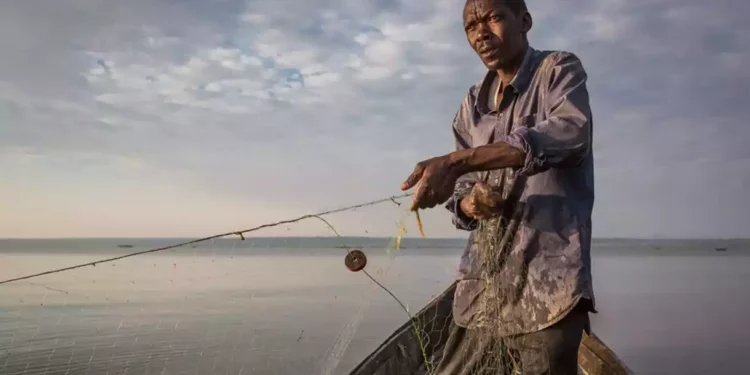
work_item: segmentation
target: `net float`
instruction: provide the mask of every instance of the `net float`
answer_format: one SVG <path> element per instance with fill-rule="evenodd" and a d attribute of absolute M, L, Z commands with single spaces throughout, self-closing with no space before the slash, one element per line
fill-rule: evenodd
<path fill-rule="evenodd" d="M 360 249 L 355 249 L 348 252 L 345 258 L 345 265 L 349 270 L 353 272 L 357 272 L 365 268 L 367 263 L 367 259 L 366 255 Z"/>

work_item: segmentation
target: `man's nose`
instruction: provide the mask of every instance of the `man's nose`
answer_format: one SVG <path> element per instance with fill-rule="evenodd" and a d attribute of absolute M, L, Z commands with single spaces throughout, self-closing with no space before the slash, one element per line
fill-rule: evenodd
<path fill-rule="evenodd" d="M 477 39 L 480 41 L 485 41 L 491 38 L 491 31 L 489 27 L 485 24 L 481 22 L 478 26 L 477 31 Z"/>

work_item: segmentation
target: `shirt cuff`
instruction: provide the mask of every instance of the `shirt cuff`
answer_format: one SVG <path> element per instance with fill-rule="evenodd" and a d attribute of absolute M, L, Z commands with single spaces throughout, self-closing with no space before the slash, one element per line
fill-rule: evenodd
<path fill-rule="evenodd" d="M 457 191 L 452 196 L 446 203 L 445 206 L 446 209 L 453 213 L 452 222 L 457 229 L 469 231 L 473 231 L 477 226 L 477 220 L 469 217 L 462 210 L 460 206 L 461 201 L 466 194 L 462 194 Z"/>
<path fill-rule="evenodd" d="M 524 152 L 526 156 L 523 166 L 516 172 L 520 176 L 530 176 L 538 173 L 543 172 L 549 168 L 547 157 L 544 153 L 536 149 L 530 141 L 529 130 L 528 128 L 518 128 L 504 138 L 504 142 Z"/>

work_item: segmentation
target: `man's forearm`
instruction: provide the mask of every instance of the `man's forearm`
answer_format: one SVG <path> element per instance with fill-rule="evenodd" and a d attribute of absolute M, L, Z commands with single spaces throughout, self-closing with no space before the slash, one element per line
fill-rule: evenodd
<path fill-rule="evenodd" d="M 498 142 L 474 148 L 461 150 L 449 154 L 450 161 L 456 170 L 462 175 L 468 173 L 495 170 L 505 168 L 519 168 L 523 167 L 526 157 L 523 151 L 504 142 Z"/>

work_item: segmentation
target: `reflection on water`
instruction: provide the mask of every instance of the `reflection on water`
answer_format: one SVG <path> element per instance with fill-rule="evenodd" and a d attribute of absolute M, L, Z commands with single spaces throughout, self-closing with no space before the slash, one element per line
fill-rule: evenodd
<path fill-rule="evenodd" d="M 0 301 L 7 309 L 0 317 L 0 367 L 8 374 L 33 373 L 85 373 L 117 372 L 127 367 L 130 373 L 185 373 L 312 374 L 339 363 L 338 372 L 350 368 L 407 318 L 395 302 L 362 274 L 350 272 L 343 266 L 343 249 L 338 256 L 157 256 L 137 257 L 75 271 L 7 285 L 0 289 Z M 385 255 L 371 255 L 367 269 L 400 297 L 403 302 L 417 309 L 450 283 L 452 270 L 450 258 L 438 256 L 393 259 Z M 3 261 L 13 265 L 12 274 L 17 275 L 94 260 L 97 255 L 5 255 Z M 347 339 L 348 327 L 362 316 L 343 358 L 330 354 L 338 340 Z"/>
<path fill-rule="evenodd" d="M 343 265 L 343 253 L 319 252 L 315 254 L 238 256 L 228 253 L 194 255 L 151 255 L 0 286 L 0 374 L 122 374 L 127 369 L 127 374 L 318 374 L 338 364 L 335 373 L 344 373 L 406 320 L 406 315 L 392 299 L 360 273 L 349 272 Z M 595 292 L 600 313 L 593 316 L 594 330 L 639 374 L 693 374 L 746 372 L 743 356 L 750 348 L 750 325 L 745 324 L 750 298 L 750 257 L 734 254 L 730 255 L 690 256 L 594 255 Z M 368 270 L 415 311 L 450 283 L 457 263 L 457 254 L 386 256 L 383 251 L 368 251 Z M 97 259 L 102 254 L 23 254 L 7 253 L 0 255 L 2 279 Z"/>

